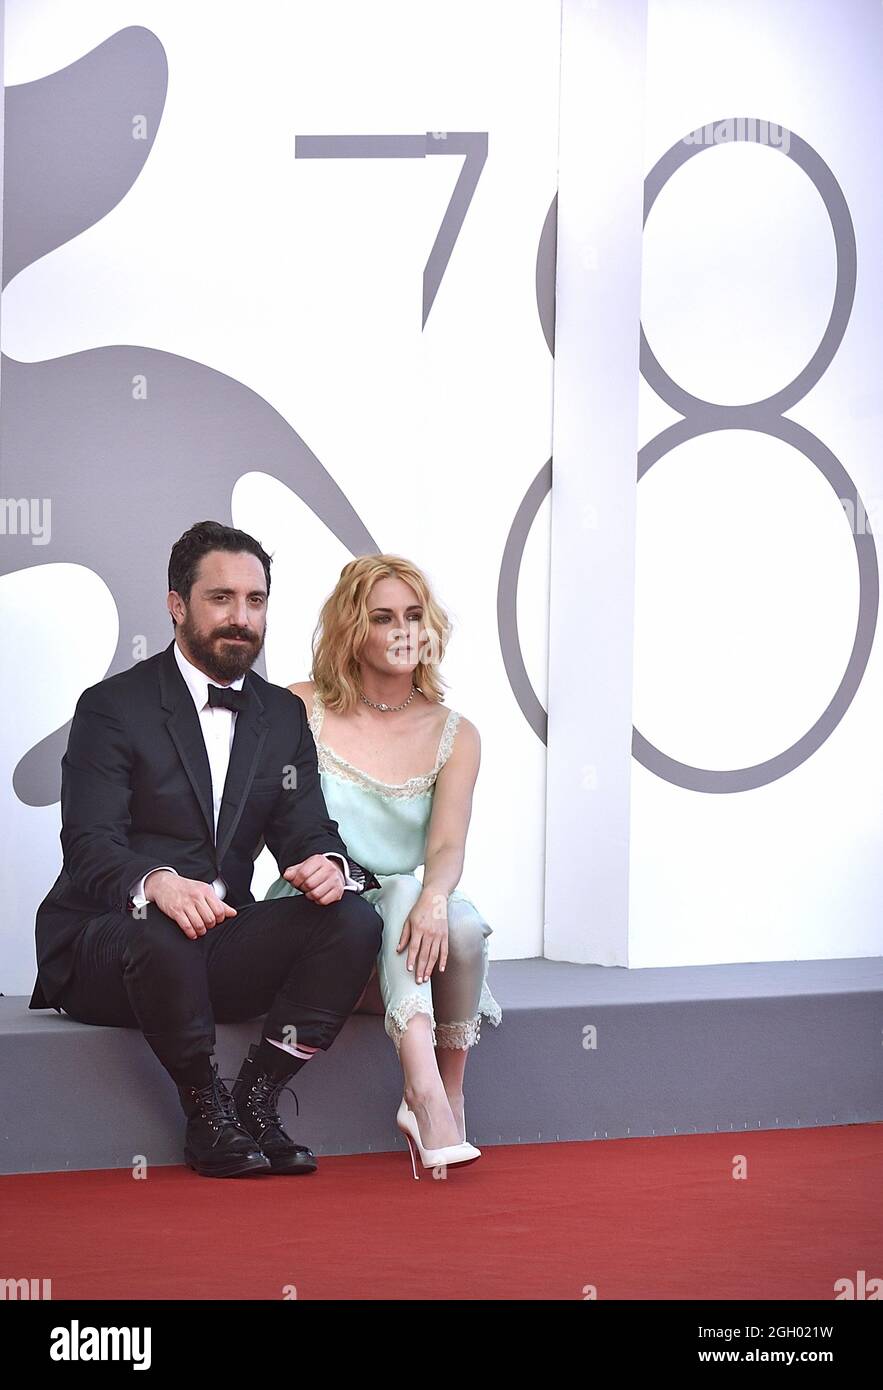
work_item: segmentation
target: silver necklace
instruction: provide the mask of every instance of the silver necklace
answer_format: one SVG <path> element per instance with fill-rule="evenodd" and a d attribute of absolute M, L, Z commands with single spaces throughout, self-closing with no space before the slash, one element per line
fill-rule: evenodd
<path fill-rule="evenodd" d="M 381 711 L 390 712 L 401 710 L 408 706 L 416 693 L 418 693 L 419 687 L 414 685 L 408 698 L 404 703 L 394 707 L 382 702 L 373 702 L 360 693 L 360 699 L 370 706 Z"/>

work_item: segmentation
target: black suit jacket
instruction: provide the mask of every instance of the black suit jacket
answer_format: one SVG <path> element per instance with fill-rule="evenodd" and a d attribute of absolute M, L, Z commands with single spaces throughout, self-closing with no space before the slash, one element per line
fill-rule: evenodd
<path fill-rule="evenodd" d="M 351 861 L 335 821 L 329 818 L 318 774 L 316 748 L 302 699 L 249 670 L 243 684 L 248 706 L 238 714 L 215 840 L 210 765 L 195 703 L 175 660 L 173 640 L 164 651 L 88 688 L 78 700 L 62 765 L 61 795 L 63 868 L 36 915 L 37 978 L 29 1008 L 54 1008 L 73 969 L 77 943 L 88 919 L 107 912 L 132 910 L 128 895 L 132 884 L 156 866 L 171 865 L 181 875 L 211 884 L 219 876 L 227 886 L 226 900 L 236 909 L 255 901 L 250 889 L 255 859 L 265 841 L 281 871 L 315 853 L 338 852 Z"/>

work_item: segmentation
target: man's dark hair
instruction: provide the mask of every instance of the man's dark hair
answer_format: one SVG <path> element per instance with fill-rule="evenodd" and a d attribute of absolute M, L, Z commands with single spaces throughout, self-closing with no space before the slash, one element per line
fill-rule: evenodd
<path fill-rule="evenodd" d="M 256 539 L 244 531 L 208 520 L 194 525 L 180 537 L 171 550 L 168 572 L 169 591 L 175 590 L 187 603 L 202 558 L 211 551 L 220 550 L 236 553 L 248 552 L 257 557 L 263 565 L 268 597 L 270 590 L 270 572 L 271 558 Z"/>

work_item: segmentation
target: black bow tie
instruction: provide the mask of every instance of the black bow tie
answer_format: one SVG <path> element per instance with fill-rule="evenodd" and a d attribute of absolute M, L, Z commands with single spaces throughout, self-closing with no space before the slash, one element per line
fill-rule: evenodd
<path fill-rule="evenodd" d="M 209 683 L 208 688 L 209 707 L 221 707 L 236 711 L 241 711 L 245 709 L 249 700 L 244 689 L 238 691 L 228 687 L 222 687 Z"/>

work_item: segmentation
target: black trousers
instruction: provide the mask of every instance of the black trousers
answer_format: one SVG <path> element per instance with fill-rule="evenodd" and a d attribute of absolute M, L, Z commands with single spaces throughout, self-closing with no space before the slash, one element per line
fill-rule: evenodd
<path fill-rule="evenodd" d="M 247 905 L 193 941 L 152 902 L 141 917 L 115 911 L 90 919 L 80 939 L 73 973 L 58 1003 L 65 1013 L 79 1022 L 140 1029 L 160 1062 L 176 1080 L 214 1051 L 216 1022 L 244 1021 L 267 1015 L 264 1037 L 327 1051 L 356 1004 L 372 971 L 381 944 L 383 921 L 370 902 L 348 890 L 337 902 L 321 906 L 302 894 Z"/>

